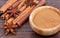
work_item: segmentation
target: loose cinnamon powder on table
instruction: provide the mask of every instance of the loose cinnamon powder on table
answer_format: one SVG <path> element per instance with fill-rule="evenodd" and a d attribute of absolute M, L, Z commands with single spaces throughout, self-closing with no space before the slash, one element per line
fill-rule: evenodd
<path fill-rule="evenodd" d="M 34 24 L 39 27 L 42 28 L 46 28 L 44 29 L 51 28 L 57 26 L 60 22 L 60 15 L 57 13 L 60 13 L 54 10 L 49 8 L 50 9 L 46 8 L 44 9 L 35 11 L 37 12 L 33 19 Z"/>

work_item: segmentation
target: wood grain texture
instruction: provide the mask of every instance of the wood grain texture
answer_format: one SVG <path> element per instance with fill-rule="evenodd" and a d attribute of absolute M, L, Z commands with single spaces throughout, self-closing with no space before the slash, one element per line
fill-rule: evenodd
<path fill-rule="evenodd" d="M 18 27 L 20 28 L 15 29 L 17 33 L 15 34 L 17 35 L 8 34 L 10 35 L 5 36 L 4 34 L 4 30 L 2 29 L 0 29 L 0 38 L 55 38 L 60 38 L 60 32 L 56 34 L 51 36 L 47 36 L 47 37 L 46 36 L 42 36 L 34 32 L 31 28 L 29 24 L 29 23 L 28 19 L 23 25 L 24 26 Z M 60 9 L 60 0 L 45 0 L 47 1 L 46 4 L 47 5 L 53 6 L 59 9 Z M 0 8 L 1 6 L 2 5 L 7 1 L 5 0 L 0 0 Z M 0 28 L 4 23 L 1 19 L 0 22 Z"/>

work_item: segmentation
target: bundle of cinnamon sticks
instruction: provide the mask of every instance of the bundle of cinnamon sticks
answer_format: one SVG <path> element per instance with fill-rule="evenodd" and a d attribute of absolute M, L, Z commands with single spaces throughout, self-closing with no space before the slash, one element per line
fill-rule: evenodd
<path fill-rule="evenodd" d="M 35 0 L 7 0 L 7 1 L 0 9 L 0 14 L 1 18 L 5 20 L 5 26 L 4 24 L 3 29 L 5 29 L 5 35 L 6 35 L 10 32 L 13 34 L 17 34 L 15 33 L 13 28 L 17 28 L 17 27 L 22 25 L 26 20 L 29 16 L 32 11 L 36 8 L 45 4 L 47 2 L 44 0 L 39 1 Z"/>

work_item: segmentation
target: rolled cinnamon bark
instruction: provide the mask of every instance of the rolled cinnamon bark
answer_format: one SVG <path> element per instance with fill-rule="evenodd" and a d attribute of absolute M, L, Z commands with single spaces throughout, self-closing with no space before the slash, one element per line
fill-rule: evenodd
<path fill-rule="evenodd" d="M 18 9 L 18 10 L 25 4 L 26 0 L 21 0 L 23 1 L 19 4 Z"/>
<path fill-rule="evenodd" d="M 47 2 L 44 0 L 40 0 L 42 1 L 38 3 L 38 5 L 31 7 L 33 8 L 29 11 L 20 19 L 19 20 L 17 23 L 20 27 L 22 23 L 23 24 L 27 19 L 34 9 L 41 6 L 45 4 Z"/>
<path fill-rule="evenodd" d="M 17 0 L 12 6 L 8 8 L 10 10 L 17 7 L 22 1 L 23 0 Z"/>
<path fill-rule="evenodd" d="M 22 14 L 20 14 L 22 17 L 21 16 L 17 23 L 20 27 L 24 22 L 25 22 L 29 15 L 29 13 L 35 6 L 34 4 L 33 6 L 29 8 L 29 9 L 24 12 L 23 17 Z"/>
<path fill-rule="evenodd" d="M 4 13 L 1 17 L 3 19 L 5 19 L 5 17 L 7 14 L 8 13 Z"/>
<path fill-rule="evenodd" d="M 13 5 L 13 3 L 14 3 L 18 0 L 9 0 L 0 8 L 0 12 L 1 11 L 4 13 L 9 7 Z"/>
<path fill-rule="evenodd" d="M 12 22 L 15 24 L 21 19 L 26 11 L 30 9 L 30 6 L 28 6 L 17 18 Z"/>
<path fill-rule="evenodd" d="M 25 10 L 27 6 L 26 4 L 18 11 L 22 11 L 21 12 Z"/>

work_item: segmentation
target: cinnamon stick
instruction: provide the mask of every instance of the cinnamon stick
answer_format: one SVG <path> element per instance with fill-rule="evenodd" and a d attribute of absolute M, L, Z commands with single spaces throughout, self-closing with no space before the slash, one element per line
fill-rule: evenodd
<path fill-rule="evenodd" d="M 45 0 L 40 0 L 42 1 L 38 3 L 38 5 L 32 7 L 31 9 L 29 8 L 31 10 L 26 10 L 19 15 L 14 21 L 13 23 L 16 23 L 20 26 L 29 16 L 32 11 L 36 8 L 45 4 L 46 3 Z"/>
<path fill-rule="evenodd" d="M 30 6 L 30 9 L 24 12 L 26 13 L 22 14 L 24 13 L 20 14 L 21 16 L 18 21 L 17 23 L 19 26 L 23 24 L 25 22 L 29 15 L 30 10 L 34 8 L 35 6 L 34 4 L 31 8 Z"/>
<path fill-rule="evenodd" d="M 35 8 L 42 6 L 46 3 L 46 0 L 41 0 Z"/>
<path fill-rule="evenodd" d="M 23 15 L 28 9 L 29 11 L 30 7 L 29 5 L 20 15 L 12 22 L 15 24 L 19 21 L 21 16 L 22 15 L 23 17 L 22 13 Z"/>
<path fill-rule="evenodd" d="M 23 0 L 19 0 L 15 2 L 9 9 L 16 8 L 22 1 Z"/>
<path fill-rule="evenodd" d="M 37 5 L 39 1 L 35 0 L 34 1 Z"/>
<path fill-rule="evenodd" d="M 20 10 L 22 13 L 23 9 L 24 11 L 27 5 L 25 4 Z"/>
<path fill-rule="evenodd" d="M 9 0 L 0 8 L 0 12 L 1 11 L 4 13 L 11 5 L 17 1 L 18 0 Z"/>
<path fill-rule="evenodd" d="M 14 19 L 15 18 L 11 18 L 6 22 L 9 23 L 11 24 Z"/>
<path fill-rule="evenodd" d="M 21 0 L 23 1 L 19 4 L 18 9 L 18 10 L 24 5 L 26 0 Z"/>
<path fill-rule="evenodd" d="M 10 18 L 8 13 L 5 17 L 5 21 L 6 21 Z"/>
<path fill-rule="evenodd" d="M 5 17 L 7 14 L 8 13 L 4 13 L 1 17 L 3 19 L 5 19 Z"/>

